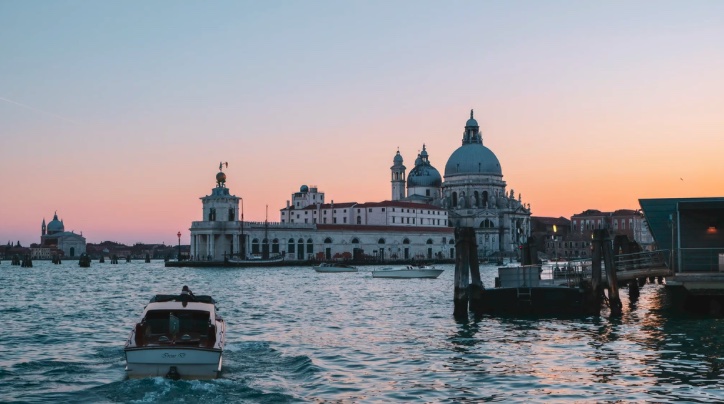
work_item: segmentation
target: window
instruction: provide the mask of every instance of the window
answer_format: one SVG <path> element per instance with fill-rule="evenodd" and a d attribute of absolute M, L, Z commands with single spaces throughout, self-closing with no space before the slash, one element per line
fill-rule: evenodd
<path fill-rule="evenodd" d="M 290 253 L 294 253 L 295 251 L 295 246 L 294 239 L 289 239 L 288 241 L 287 252 Z"/>
<path fill-rule="evenodd" d="M 372 212 L 372 208 L 370 208 L 369 207 L 368 212 Z"/>
<path fill-rule="evenodd" d="M 403 241 L 403 244 L 410 244 L 410 240 L 407 238 L 406 237 Z"/>
<path fill-rule="evenodd" d="M 353 244 L 357 244 L 359 243 L 359 239 L 357 238 L 353 238 L 352 241 Z"/>
<path fill-rule="evenodd" d="M 230 208 L 228 212 L 228 221 L 234 221 L 235 219 L 235 210 L 232 208 Z"/>
<path fill-rule="evenodd" d="M 384 212 L 385 212 L 385 208 L 381 208 L 381 211 Z"/>
<path fill-rule="evenodd" d="M 329 244 L 332 243 L 332 239 L 328 237 L 326 238 L 325 238 L 324 242 L 325 244 Z"/>
<path fill-rule="evenodd" d="M 361 224 L 361 216 L 357 216 L 357 224 Z"/>
<path fill-rule="evenodd" d="M 378 241 L 378 244 L 385 244 L 385 240 L 384 238 L 380 238 Z"/>

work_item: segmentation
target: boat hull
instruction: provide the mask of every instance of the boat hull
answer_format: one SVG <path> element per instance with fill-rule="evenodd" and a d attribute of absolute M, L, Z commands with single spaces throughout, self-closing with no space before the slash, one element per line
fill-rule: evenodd
<path fill-rule="evenodd" d="M 358 272 L 358 269 L 354 268 L 345 268 L 323 267 L 314 267 L 314 270 L 319 273 L 335 273 L 354 272 Z"/>
<path fill-rule="evenodd" d="M 424 278 L 433 279 L 438 277 L 444 270 L 440 269 L 420 269 L 414 270 L 392 270 L 372 271 L 372 278 L 384 278 L 401 279 L 420 278 Z"/>
<path fill-rule="evenodd" d="M 221 371 L 222 363 L 222 351 L 218 349 L 212 349 L 180 347 L 143 347 L 139 348 L 126 348 L 125 351 L 127 364 L 126 369 L 127 377 L 132 378 L 155 377 L 165 377 L 175 368 L 179 378 L 184 379 L 213 379 L 218 377 Z"/>
<path fill-rule="evenodd" d="M 490 314 L 505 314 L 518 315 L 522 314 L 545 315 L 553 314 L 558 315 L 573 315 L 595 313 L 601 308 L 592 303 L 589 295 L 585 289 L 574 287 L 550 286 L 539 286 L 537 287 L 501 287 L 483 290 L 479 306 L 474 307 L 474 311 Z"/>

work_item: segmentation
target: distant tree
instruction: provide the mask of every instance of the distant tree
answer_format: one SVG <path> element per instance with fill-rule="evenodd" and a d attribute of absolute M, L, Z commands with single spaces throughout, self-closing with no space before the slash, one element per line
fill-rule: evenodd
<path fill-rule="evenodd" d="M 17 247 L 21 247 L 20 241 L 18 239 L 16 246 Z"/>

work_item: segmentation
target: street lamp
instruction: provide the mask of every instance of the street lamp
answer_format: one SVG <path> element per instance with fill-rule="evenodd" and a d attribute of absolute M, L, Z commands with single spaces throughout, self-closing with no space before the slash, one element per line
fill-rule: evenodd
<path fill-rule="evenodd" d="M 182 260 L 181 259 L 181 246 L 180 241 L 181 233 L 180 230 L 177 234 L 178 240 L 178 261 Z"/>
<path fill-rule="evenodd" d="M 558 257 L 557 254 L 557 247 L 556 236 L 557 228 L 555 224 L 553 226 L 553 234 L 554 252 L 556 264 L 556 268 L 557 266 Z"/>

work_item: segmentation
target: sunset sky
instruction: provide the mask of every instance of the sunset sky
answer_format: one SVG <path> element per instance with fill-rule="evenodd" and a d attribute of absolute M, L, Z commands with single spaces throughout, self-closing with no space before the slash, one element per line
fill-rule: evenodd
<path fill-rule="evenodd" d="M 638 209 L 638 198 L 723 196 L 724 184 L 724 1 L 182 1 L 34 1 L 0 0 L 0 243 L 20 241 L 24 246 L 40 241 L 40 222 L 51 220 L 56 209 L 68 231 L 82 232 L 88 242 L 177 243 L 177 230 L 188 245 L 190 222 L 202 219 L 200 197 L 210 193 L 220 161 L 225 161 L 230 191 L 244 199 L 245 220 L 263 221 L 267 204 L 270 220 L 279 221 L 279 210 L 302 184 L 315 185 L 334 202 L 382 201 L 390 198 L 390 166 L 398 147 L 409 170 L 425 143 L 432 163 L 442 174 L 448 157 L 461 143 L 463 128 L 472 108 L 481 126 L 484 144 L 498 156 L 507 186 L 531 205 L 533 216 L 569 216 L 587 209 Z"/>

